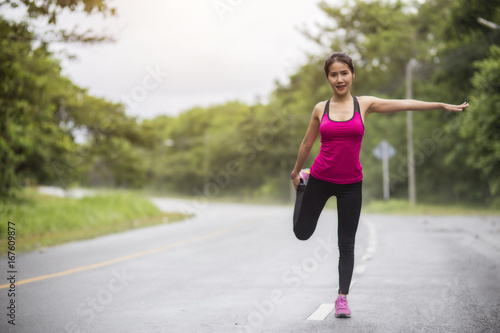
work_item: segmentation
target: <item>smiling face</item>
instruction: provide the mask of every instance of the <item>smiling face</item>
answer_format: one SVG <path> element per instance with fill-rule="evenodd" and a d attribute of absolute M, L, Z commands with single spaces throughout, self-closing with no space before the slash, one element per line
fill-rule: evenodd
<path fill-rule="evenodd" d="M 350 93 L 350 89 L 355 75 L 351 70 L 348 65 L 344 63 L 339 61 L 335 61 L 330 65 L 328 74 L 327 78 L 333 90 L 335 95 L 343 96 Z"/>

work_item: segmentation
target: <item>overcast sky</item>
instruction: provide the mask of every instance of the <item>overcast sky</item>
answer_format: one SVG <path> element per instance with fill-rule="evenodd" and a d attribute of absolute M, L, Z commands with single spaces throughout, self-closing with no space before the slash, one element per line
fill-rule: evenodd
<path fill-rule="evenodd" d="M 111 1 L 118 13 L 117 17 L 104 19 L 100 14 L 89 17 L 82 15 L 69 15 L 60 19 L 60 26 L 77 24 L 82 27 L 92 27 L 97 31 L 103 31 L 117 38 L 117 43 L 98 45 L 79 45 L 75 44 L 53 45 L 54 50 L 64 48 L 78 57 L 75 61 L 63 61 L 63 73 L 71 78 L 76 84 L 89 89 L 91 94 L 127 104 L 127 114 L 149 119 L 161 114 L 175 115 L 194 106 L 206 106 L 237 99 L 249 103 L 254 103 L 258 95 L 264 100 L 273 89 L 276 78 L 283 81 L 305 61 L 305 51 L 319 52 L 317 48 L 298 31 L 297 27 L 305 26 L 314 31 L 314 22 L 325 22 L 326 17 L 317 6 L 318 1 L 262 0 L 185 0 L 181 1 L 159 0 L 136 1 L 132 0 Z M 219 11 L 214 7 L 216 3 L 220 5 Z"/>

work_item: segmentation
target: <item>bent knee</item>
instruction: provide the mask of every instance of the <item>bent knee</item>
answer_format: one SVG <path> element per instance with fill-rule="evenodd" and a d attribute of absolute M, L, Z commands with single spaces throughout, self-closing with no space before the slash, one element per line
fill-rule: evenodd
<path fill-rule="evenodd" d="M 312 234 L 311 233 L 307 233 L 307 234 L 299 232 L 296 230 L 294 230 L 294 233 L 297 239 L 304 241 L 309 239 L 310 238 Z"/>

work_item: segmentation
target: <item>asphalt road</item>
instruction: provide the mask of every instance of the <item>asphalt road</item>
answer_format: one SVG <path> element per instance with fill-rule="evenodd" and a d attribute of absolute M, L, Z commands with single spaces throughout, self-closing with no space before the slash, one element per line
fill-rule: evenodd
<path fill-rule="evenodd" d="M 351 319 L 338 319 L 330 312 L 336 297 L 337 283 L 336 212 L 329 210 L 324 211 L 315 234 L 306 242 L 296 240 L 291 229 L 292 208 L 288 207 L 228 204 L 155 199 L 155 203 L 165 210 L 195 211 L 196 216 L 186 221 L 157 226 L 44 249 L 40 251 L 15 255 L 15 274 L 10 274 L 6 256 L 0 259 L 0 332 L 188 332 L 495 332 L 500 332 L 500 216 L 404 217 L 400 216 L 362 215 L 357 238 L 354 280 L 348 300 L 353 314 Z M 13 290 L 7 278 L 16 275 Z M 11 300 L 15 301 L 15 309 L 7 309 Z M 22 221 L 18 221 L 17 233 L 22 232 Z M 15 326 L 8 323 L 15 313 Z M 16 293 L 9 297 L 9 288 Z"/>

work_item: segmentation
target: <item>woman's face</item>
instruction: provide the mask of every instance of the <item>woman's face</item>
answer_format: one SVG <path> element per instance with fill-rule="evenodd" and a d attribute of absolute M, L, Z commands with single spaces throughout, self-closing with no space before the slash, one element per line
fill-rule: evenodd
<path fill-rule="evenodd" d="M 328 77 L 328 80 L 335 94 L 341 96 L 349 93 L 353 79 L 354 79 L 355 75 L 356 74 L 352 73 L 348 65 L 342 62 L 335 62 L 330 65 Z"/>

